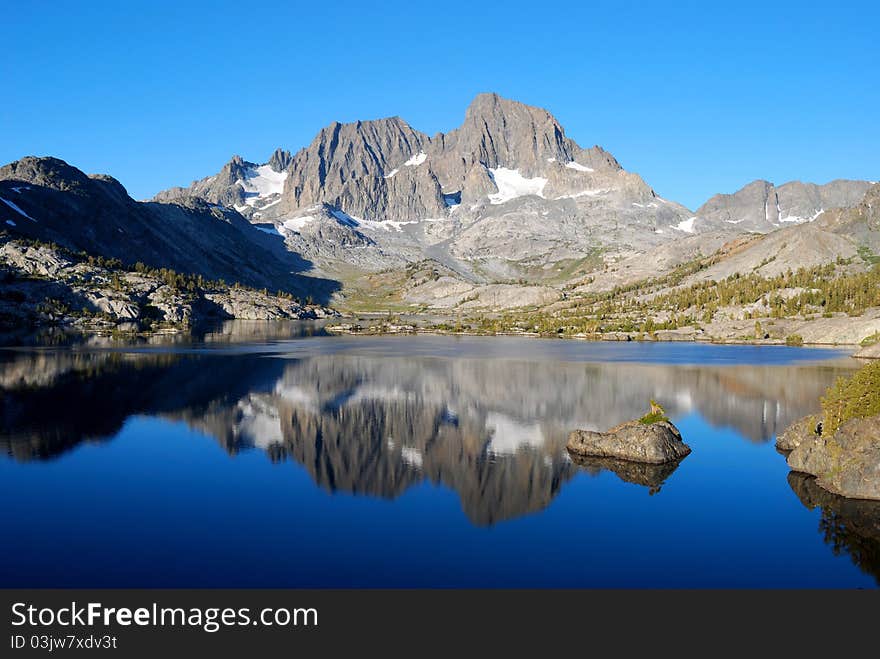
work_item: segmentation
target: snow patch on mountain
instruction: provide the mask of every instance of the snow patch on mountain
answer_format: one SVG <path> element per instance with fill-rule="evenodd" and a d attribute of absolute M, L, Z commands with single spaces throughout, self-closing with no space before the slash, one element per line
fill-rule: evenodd
<path fill-rule="evenodd" d="M 282 226 L 283 230 L 298 233 L 308 224 L 318 218 L 314 216 L 308 215 L 309 216 L 304 216 L 287 219 L 283 221 Z"/>
<path fill-rule="evenodd" d="M 257 230 L 274 236 L 278 236 L 283 237 L 283 235 L 279 229 L 273 225 L 271 226 L 261 226 L 253 225 Z"/>
<path fill-rule="evenodd" d="M 0 198 L 0 201 L 2 201 L 13 210 L 24 217 L 34 222 L 38 221 L 30 216 L 16 204 L 4 198 Z"/>
<path fill-rule="evenodd" d="M 543 191 L 548 179 L 539 177 L 527 178 L 521 175 L 518 169 L 503 168 L 489 168 L 488 171 L 499 192 L 488 196 L 491 204 L 502 204 L 519 197 L 532 195 L 544 198 Z"/>
<path fill-rule="evenodd" d="M 824 211 L 824 209 L 819 209 L 815 214 L 808 218 L 793 215 L 782 217 L 780 212 L 779 221 L 782 223 L 800 223 L 811 222 L 818 218 Z"/>
<path fill-rule="evenodd" d="M 413 156 L 404 163 L 404 166 L 410 167 L 411 166 L 416 166 L 420 165 L 425 162 L 427 158 L 427 154 L 423 152 L 419 152 L 419 153 Z"/>
<path fill-rule="evenodd" d="M 276 172 L 268 165 L 262 165 L 255 168 L 249 168 L 245 173 L 245 178 L 239 179 L 238 183 L 246 193 L 245 203 L 249 206 L 253 206 L 259 200 L 277 194 L 282 194 L 284 187 L 284 183 L 288 176 L 288 172 Z"/>
<path fill-rule="evenodd" d="M 609 188 L 603 188 L 601 189 L 585 190 L 575 193 L 563 195 L 556 197 L 557 200 L 564 199 L 574 199 L 586 196 L 598 196 L 610 193 L 613 191 Z"/>
<path fill-rule="evenodd" d="M 680 222 L 676 225 L 673 228 L 686 233 L 695 233 L 694 225 L 697 217 L 691 217 L 688 219 Z"/>
<path fill-rule="evenodd" d="M 451 209 L 460 205 L 461 201 L 461 192 L 455 192 L 451 193 L 443 193 L 443 198 L 445 205 Z"/>
<path fill-rule="evenodd" d="M 594 169 L 580 164 L 574 161 L 570 161 L 565 164 L 565 167 L 571 169 L 582 172 L 594 172 Z"/>

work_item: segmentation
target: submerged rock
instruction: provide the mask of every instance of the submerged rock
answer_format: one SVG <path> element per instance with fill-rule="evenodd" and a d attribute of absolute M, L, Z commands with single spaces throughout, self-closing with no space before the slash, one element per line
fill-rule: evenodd
<path fill-rule="evenodd" d="M 680 432 L 673 424 L 667 421 L 645 424 L 639 421 L 629 421 L 615 427 L 604 433 L 584 430 L 575 430 L 569 435 L 567 450 L 574 455 L 599 457 L 653 464 L 660 464 L 680 460 L 692 451 L 682 440 Z"/>
<path fill-rule="evenodd" d="M 817 484 L 828 491 L 849 498 L 880 500 L 880 415 L 871 417 L 851 420 L 844 424 L 831 436 L 817 435 L 808 441 L 802 441 L 787 458 L 788 465 L 794 470 L 815 476 Z"/>
<path fill-rule="evenodd" d="M 821 429 L 821 419 L 815 415 L 810 415 L 801 419 L 790 426 L 776 438 L 776 448 L 782 451 L 792 451 L 805 441 L 811 441 L 817 438 Z"/>

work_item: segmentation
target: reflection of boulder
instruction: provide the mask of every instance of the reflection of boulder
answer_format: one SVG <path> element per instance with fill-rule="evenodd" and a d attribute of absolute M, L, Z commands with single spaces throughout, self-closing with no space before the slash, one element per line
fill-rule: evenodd
<path fill-rule="evenodd" d="M 623 423 L 605 432 L 577 430 L 571 432 L 566 448 L 570 453 L 581 456 L 603 457 L 652 464 L 660 464 L 680 460 L 691 452 L 690 447 L 683 443 L 680 432 L 673 424 L 667 421 L 646 424 L 637 420 Z"/>
<path fill-rule="evenodd" d="M 880 586 L 880 501 L 850 499 L 830 493 L 818 485 L 813 477 L 802 473 L 790 472 L 788 476 L 789 485 L 804 505 L 810 510 L 820 506 L 822 513 L 819 528 L 826 544 L 830 545 L 835 555 L 848 554 L 853 562 L 864 572 L 873 576 Z"/>
<path fill-rule="evenodd" d="M 799 444 L 788 456 L 787 463 L 793 470 L 817 476 L 817 484 L 830 492 L 851 498 L 880 500 L 880 415 L 871 417 L 851 419 L 830 435 L 815 435 Z"/>
<path fill-rule="evenodd" d="M 571 458 L 574 463 L 588 472 L 594 475 L 605 469 L 614 473 L 625 482 L 648 487 L 651 495 L 657 493 L 665 482 L 679 467 L 681 460 L 672 461 L 660 464 L 652 464 L 609 458 L 572 455 Z"/>

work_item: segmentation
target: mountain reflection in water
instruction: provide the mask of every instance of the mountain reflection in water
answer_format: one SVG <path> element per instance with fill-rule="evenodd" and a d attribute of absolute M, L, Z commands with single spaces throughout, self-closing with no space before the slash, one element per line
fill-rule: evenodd
<path fill-rule="evenodd" d="M 789 423 L 814 410 L 818 397 L 848 365 L 835 362 L 805 366 L 687 366 L 626 363 L 581 363 L 495 359 L 376 356 L 340 353 L 291 358 L 262 354 L 45 351 L 7 354 L 0 366 L 2 450 L 19 461 L 50 459 L 82 443 L 111 439 L 131 415 L 148 415 L 179 421 L 215 438 L 231 455 L 252 448 L 264 450 L 273 462 L 292 460 L 304 467 L 316 484 L 329 491 L 394 498 L 422 480 L 444 484 L 459 494 L 466 515 L 476 524 L 487 525 L 544 509 L 579 469 L 594 475 L 606 470 L 657 493 L 678 465 L 648 468 L 621 462 L 596 460 L 573 463 L 564 448 L 569 431 L 575 428 L 603 429 L 644 413 L 648 399 L 658 399 L 673 418 L 697 412 L 713 426 L 732 428 L 754 442 L 766 442 Z"/>

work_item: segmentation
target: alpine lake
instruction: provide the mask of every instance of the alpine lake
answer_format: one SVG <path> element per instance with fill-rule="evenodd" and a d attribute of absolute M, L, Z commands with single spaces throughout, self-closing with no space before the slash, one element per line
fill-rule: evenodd
<path fill-rule="evenodd" d="M 773 439 L 789 424 L 816 410 L 827 386 L 859 366 L 847 350 L 689 343 L 611 343 L 505 337 L 404 336 L 372 337 L 331 336 L 312 324 L 230 322 L 192 336 L 160 336 L 128 342 L 92 339 L 49 344 L 43 341 L 0 349 L 0 493 L 6 503 L 0 512 L 4 550 L 0 587 L 673 587 L 876 588 L 880 582 L 880 502 L 849 500 L 824 492 L 808 477 L 790 472 Z M 570 430 L 603 429 L 644 414 L 652 398 L 661 403 L 693 452 L 679 463 L 656 466 L 616 461 L 572 459 L 564 448 Z"/>

